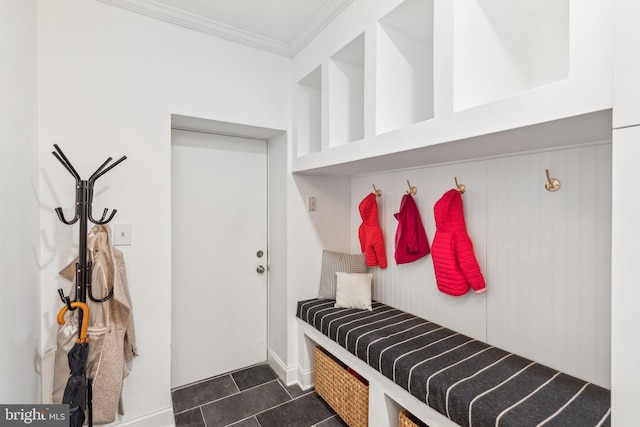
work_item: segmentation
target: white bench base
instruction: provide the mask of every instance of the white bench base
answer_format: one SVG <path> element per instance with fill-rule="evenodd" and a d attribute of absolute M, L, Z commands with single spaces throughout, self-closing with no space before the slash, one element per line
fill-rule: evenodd
<path fill-rule="evenodd" d="M 298 382 L 303 389 L 307 389 L 313 386 L 313 350 L 316 345 L 320 345 L 338 359 L 353 369 L 369 381 L 369 427 L 384 427 L 397 426 L 399 411 L 403 407 L 431 427 L 454 427 L 458 425 L 417 399 L 405 390 L 311 326 L 297 317 L 296 319 L 298 330 L 298 351 L 300 368 Z"/>

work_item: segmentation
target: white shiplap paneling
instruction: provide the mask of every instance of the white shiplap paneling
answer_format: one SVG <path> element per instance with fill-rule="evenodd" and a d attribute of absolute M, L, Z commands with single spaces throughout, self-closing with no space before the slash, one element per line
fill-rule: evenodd
<path fill-rule="evenodd" d="M 374 268 L 374 298 L 477 338 L 606 387 L 610 387 L 610 308 L 611 148 L 609 143 L 594 143 L 589 146 L 362 176 L 352 178 L 352 252 L 360 251 L 357 233 L 361 220 L 356 206 L 372 189 L 372 183 L 384 192 L 378 200 L 380 225 L 383 231 L 389 265 L 387 269 Z M 487 293 L 478 295 L 471 292 L 461 297 L 453 297 L 437 291 L 431 255 L 410 264 L 396 265 L 394 258 L 394 241 L 397 222 L 394 215 L 407 188 L 407 179 L 419 189 L 415 197 L 430 243 L 434 236 L 433 206 L 444 192 L 454 187 L 454 175 L 466 188 L 463 198 L 467 228 L 488 287 Z M 561 181 L 561 189 L 553 194 L 544 189 L 546 168 Z"/>
<path fill-rule="evenodd" d="M 353 251 L 360 251 L 357 230 L 361 222 L 357 209 L 359 203 L 372 189 L 372 183 L 384 192 L 378 200 L 379 220 L 384 235 L 388 264 L 387 269 L 373 268 L 374 278 L 374 297 L 383 302 L 410 312 L 479 339 L 486 340 L 486 296 L 471 293 L 461 298 L 457 298 L 441 293 L 436 286 L 432 260 L 430 255 L 409 264 L 396 265 L 394 257 L 394 245 L 397 222 L 393 214 L 399 211 L 401 199 L 408 189 L 407 180 L 419 190 L 414 197 L 431 245 L 435 231 L 433 205 L 448 190 L 455 187 L 454 176 L 458 177 L 459 182 L 466 185 L 467 189 L 463 196 L 468 232 L 475 244 L 476 255 L 483 271 L 486 258 L 484 233 L 486 220 L 485 195 L 486 166 L 484 162 L 472 162 L 352 178 L 352 206 L 355 211 L 352 215 L 353 233 Z"/>
<path fill-rule="evenodd" d="M 493 160 L 488 171 L 487 212 L 487 250 L 491 255 L 488 270 L 491 287 L 487 302 L 488 342 L 606 387 L 610 387 L 610 295 L 611 153 L 610 144 L 590 147 Z M 561 188 L 556 192 L 548 192 L 544 187 L 546 167 L 552 176 L 560 180 Z"/>

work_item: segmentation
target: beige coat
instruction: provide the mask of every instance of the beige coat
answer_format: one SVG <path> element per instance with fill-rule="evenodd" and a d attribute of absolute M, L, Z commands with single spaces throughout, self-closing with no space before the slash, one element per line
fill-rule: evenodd
<path fill-rule="evenodd" d="M 93 378 L 93 424 L 107 424 L 115 421 L 116 411 L 123 415 L 123 408 L 121 400 L 123 380 L 129 373 L 126 363 L 133 359 L 137 354 L 131 301 L 127 281 L 123 253 L 111 245 L 111 231 L 108 225 L 95 225 L 92 234 L 87 240 L 88 260 L 93 261 L 92 278 L 93 295 L 98 299 L 104 297 L 113 288 L 113 297 L 104 303 L 96 303 L 87 298 L 87 304 L 90 310 L 88 334 L 89 340 L 89 359 L 87 365 L 87 378 Z M 73 310 L 66 314 L 66 323 L 59 328 L 54 375 L 53 392 L 53 403 L 61 403 L 69 372 L 67 354 L 73 345 L 77 336 L 77 316 Z M 75 281 L 76 259 L 61 271 L 61 275 L 71 281 Z"/>

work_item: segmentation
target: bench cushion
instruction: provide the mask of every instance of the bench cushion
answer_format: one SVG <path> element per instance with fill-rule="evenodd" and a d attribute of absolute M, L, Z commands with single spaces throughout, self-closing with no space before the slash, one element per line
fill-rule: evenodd
<path fill-rule="evenodd" d="M 414 396 L 458 424 L 464 426 L 510 426 L 517 427 L 542 425 L 549 426 L 610 426 L 610 391 L 540 364 L 471 338 L 429 321 L 378 302 L 373 302 L 372 311 L 334 307 L 335 300 L 313 299 L 299 302 L 296 315 Z"/>

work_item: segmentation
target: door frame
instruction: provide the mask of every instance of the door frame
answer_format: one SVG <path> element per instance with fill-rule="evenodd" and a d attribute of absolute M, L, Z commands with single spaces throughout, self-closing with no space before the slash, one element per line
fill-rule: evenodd
<path fill-rule="evenodd" d="M 271 227 L 271 215 L 272 209 L 271 194 L 271 179 L 273 171 L 271 167 L 272 154 L 270 148 L 270 143 L 272 139 L 277 142 L 277 146 L 281 147 L 277 155 L 286 164 L 288 150 L 287 145 L 287 133 L 282 130 L 265 128 L 178 115 L 172 115 L 171 129 L 200 132 L 223 136 L 253 139 L 259 140 L 266 145 L 267 179 L 266 185 L 267 193 L 266 198 L 267 202 L 266 217 L 267 228 L 266 233 L 266 246 L 264 250 L 266 254 L 264 259 L 266 270 L 266 325 L 265 337 L 266 341 L 264 358 L 280 373 L 283 367 L 279 363 L 274 366 L 271 355 L 271 306 L 272 300 L 270 267 L 272 262 L 271 253 L 271 242 L 273 234 Z M 282 171 L 275 172 L 281 177 L 285 177 L 288 173 L 286 167 Z M 286 202 L 286 197 L 278 203 Z M 286 229 L 282 233 L 286 239 Z M 286 291 L 286 272 L 284 286 Z M 286 188 L 281 191 L 287 192 Z"/>

